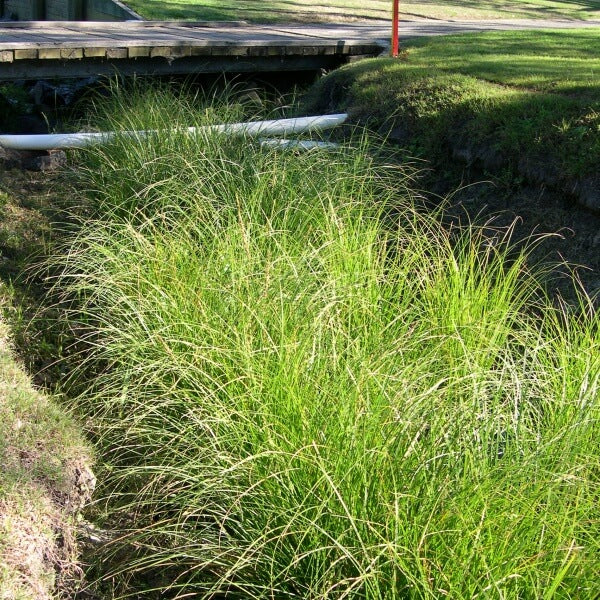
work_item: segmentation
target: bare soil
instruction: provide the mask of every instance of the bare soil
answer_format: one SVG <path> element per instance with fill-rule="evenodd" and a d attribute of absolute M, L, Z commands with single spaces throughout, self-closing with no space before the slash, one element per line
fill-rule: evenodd
<path fill-rule="evenodd" d="M 0 597 L 4 600 L 49 600 L 59 598 L 71 598 L 81 583 L 83 574 L 78 562 L 78 545 L 76 539 L 78 516 L 83 507 L 90 499 L 96 481 L 90 467 L 91 459 L 77 427 L 65 413 L 57 407 L 51 399 L 34 388 L 29 376 L 14 359 L 9 332 L 4 318 L 0 317 Z M 6 299 L 2 299 L 0 306 L 4 307 Z"/>

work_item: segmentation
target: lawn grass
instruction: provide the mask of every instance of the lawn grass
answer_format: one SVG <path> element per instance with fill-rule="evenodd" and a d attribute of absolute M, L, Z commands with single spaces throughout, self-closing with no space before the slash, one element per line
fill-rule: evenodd
<path fill-rule="evenodd" d="M 409 170 L 374 159 L 378 145 L 359 133 L 336 151 L 297 154 L 263 147 L 249 139 L 177 133 L 176 127 L 229 120 L 241 110 L 233 98 L 229 107 L 188 105 L 168 91 L 154 89 L 148 94 L 126 93 L 93 123 L 111 130 L 171 130 L 136 142 L 127 137 L 79 155 L 81 188 L 95 217 L 84 219 L 80 232 L 51 260 L 56 293 L 87 344 L 76 365 L 84 388 L 77 402 L 103 457 L 101 505 L 117 538 L 102 557 L 124 593 L 150 598 L 160 590 L 170 597 L 199 597 L 397 600 L 476 597 L 595 598 L 600 566 L 598 490 L 600 402 L 599 319 L 583 295 L 578 311 L 553 307 L 545 300 L 523 252 L 510 248 L 510 231 L 491 238 L 476 227 L 446 231 L 436 215 L 422 215 L 413 206 Z"/>
<path fill-rule="evenodd" d="M 306 22 L 367 20 L 371 19 L 390 20 L 392 0 L 370 0 L 363 2 L 356 0 L 303 0 L 299 2 L 291 2 L 284 0 L 205 0 L 201 2 L 189 0 L 128 0 L 126 4 L 147 19 L 224 20 L 246 20 L 252 22 Z M 490 0 L 482 2 L 454 0 L 431 0 L 424 2 L 400 2 L 401 18 L 475 19 L 496 18 L 558 18 L 579 19 L 598 18 L 600 14 L 600 0 L 578 0 L 574 1 L 548 0 L 530 0 L 524 3 L 513 0 L 498 1 Z"/>
<path fill-rule="evenodd" d="M 596 101 L 600 100 L 600 29 L 590 29 L 494 32 L 437 37 L 410 41 L 406 46 L 408 53 L 403 68 L 427 68 L 446 73 L 458 73 L 501 84 L 523 89 L 581 96 L 585 95 Z"/>
<path fill-rule="evenodd" d="M 325 78 L 307 95 L 304 110 L 318 112 L 348 110 L 353 118 L 394 139 L 416 154 L 443 166 L 453 156 L 461 156 L 466 162 L 496 173 L 501 171 L 513 178 L 542 182 L 582 196 L 582 202 L 591 208 L 600 209 L 596 161 L 600 148 L 600 88 L 599 84 L 600 44 L 595 30 L 509 32 L 454 36 L 418 41 L 406 47 L 406 55 L 398 59 L 374 59 L 343 67 Z"/>

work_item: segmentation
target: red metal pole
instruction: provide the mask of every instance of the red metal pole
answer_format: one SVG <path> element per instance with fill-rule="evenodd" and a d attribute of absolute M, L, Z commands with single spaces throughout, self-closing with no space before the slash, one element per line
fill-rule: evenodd
<path fill-rule="evenodd" d="M 392 48 L 391 53 L 392 57 L 397 57 L 399 52 L 399 0 L 393 0 L 392 30 L 392 42 L 391 44 Z"/>

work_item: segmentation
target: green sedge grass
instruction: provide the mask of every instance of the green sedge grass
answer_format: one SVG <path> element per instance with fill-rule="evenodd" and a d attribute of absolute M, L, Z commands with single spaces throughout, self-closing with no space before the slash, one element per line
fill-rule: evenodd
<path fill-rule="evenodd" d="M 82 155 L 81 184 L 96 212 L 52 261 L 55 290 L 70 307 L 71 319 L 87 326 L 86 349 L 76 369 L 86 381 L 76 404 L 88 420 L 104 463 L 100 504 L 117 536 L 101 555 L 123 584 L 115 593 L 139 597 L 160 592 L 170 597 L 339 599 L 536 598 L 594 598 L 599 574 L 598 487 L 598 389 L 600 377 L 598 319 L 594 312 L 551 307 L 527 266 L 527 251 L 513 249 L 508 238 L 491 240 L 476 225 L 449 233 L 436 215 L 415 210 L 409 172 L 374 160 L 372 142 L 359 134 L 335 151 L 294 153 L 262 148 L 254 140 L 213 135 L 186 136 L 175 130 L 192 114 L 171 98 L 165 107 L 141 111 L 128 104 L 110 128 L 171 130 L 136 142 L 124 137 Z M 230 112 L 212 105 L 199 113 L 222 121 Z"/>

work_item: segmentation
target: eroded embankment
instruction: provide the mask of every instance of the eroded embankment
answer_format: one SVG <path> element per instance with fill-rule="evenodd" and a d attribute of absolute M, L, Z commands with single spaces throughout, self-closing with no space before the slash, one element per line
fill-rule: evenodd
<path fill-rule="evenodd" d="M 489 172 L 526 180 L 530 183 L 551 187 L 575 199 L 583 207 L 600 214 L 600 180 L 597 173 L 597 159 L 600 149 L 598 102 L 584 93 L 568 95 L 521 89 L 493 83 L 459 73 L 448 73 L 389 59 L 373 59 L 337 70 L 319 82 L 308 97 L 305 107 L 310 111 L 347 110 L 355 122 L 363 124 L 443 168 L 449 161 L 454 159 Z"/>
<path fill-rule="evenodd" d="M 0 589 L 3 600 L 43 600 L 70 595 L 79 585 L 82 573 L 78 561 L 77 534 L 77 519 L 81 510 L 90 499 L 96 481 L 90 468 L 91 462 L 90 453 L 76 425 L 56 403 L 33 388 L 29 377 L 15 361 L 6 324 L 0 321 Z"/>

